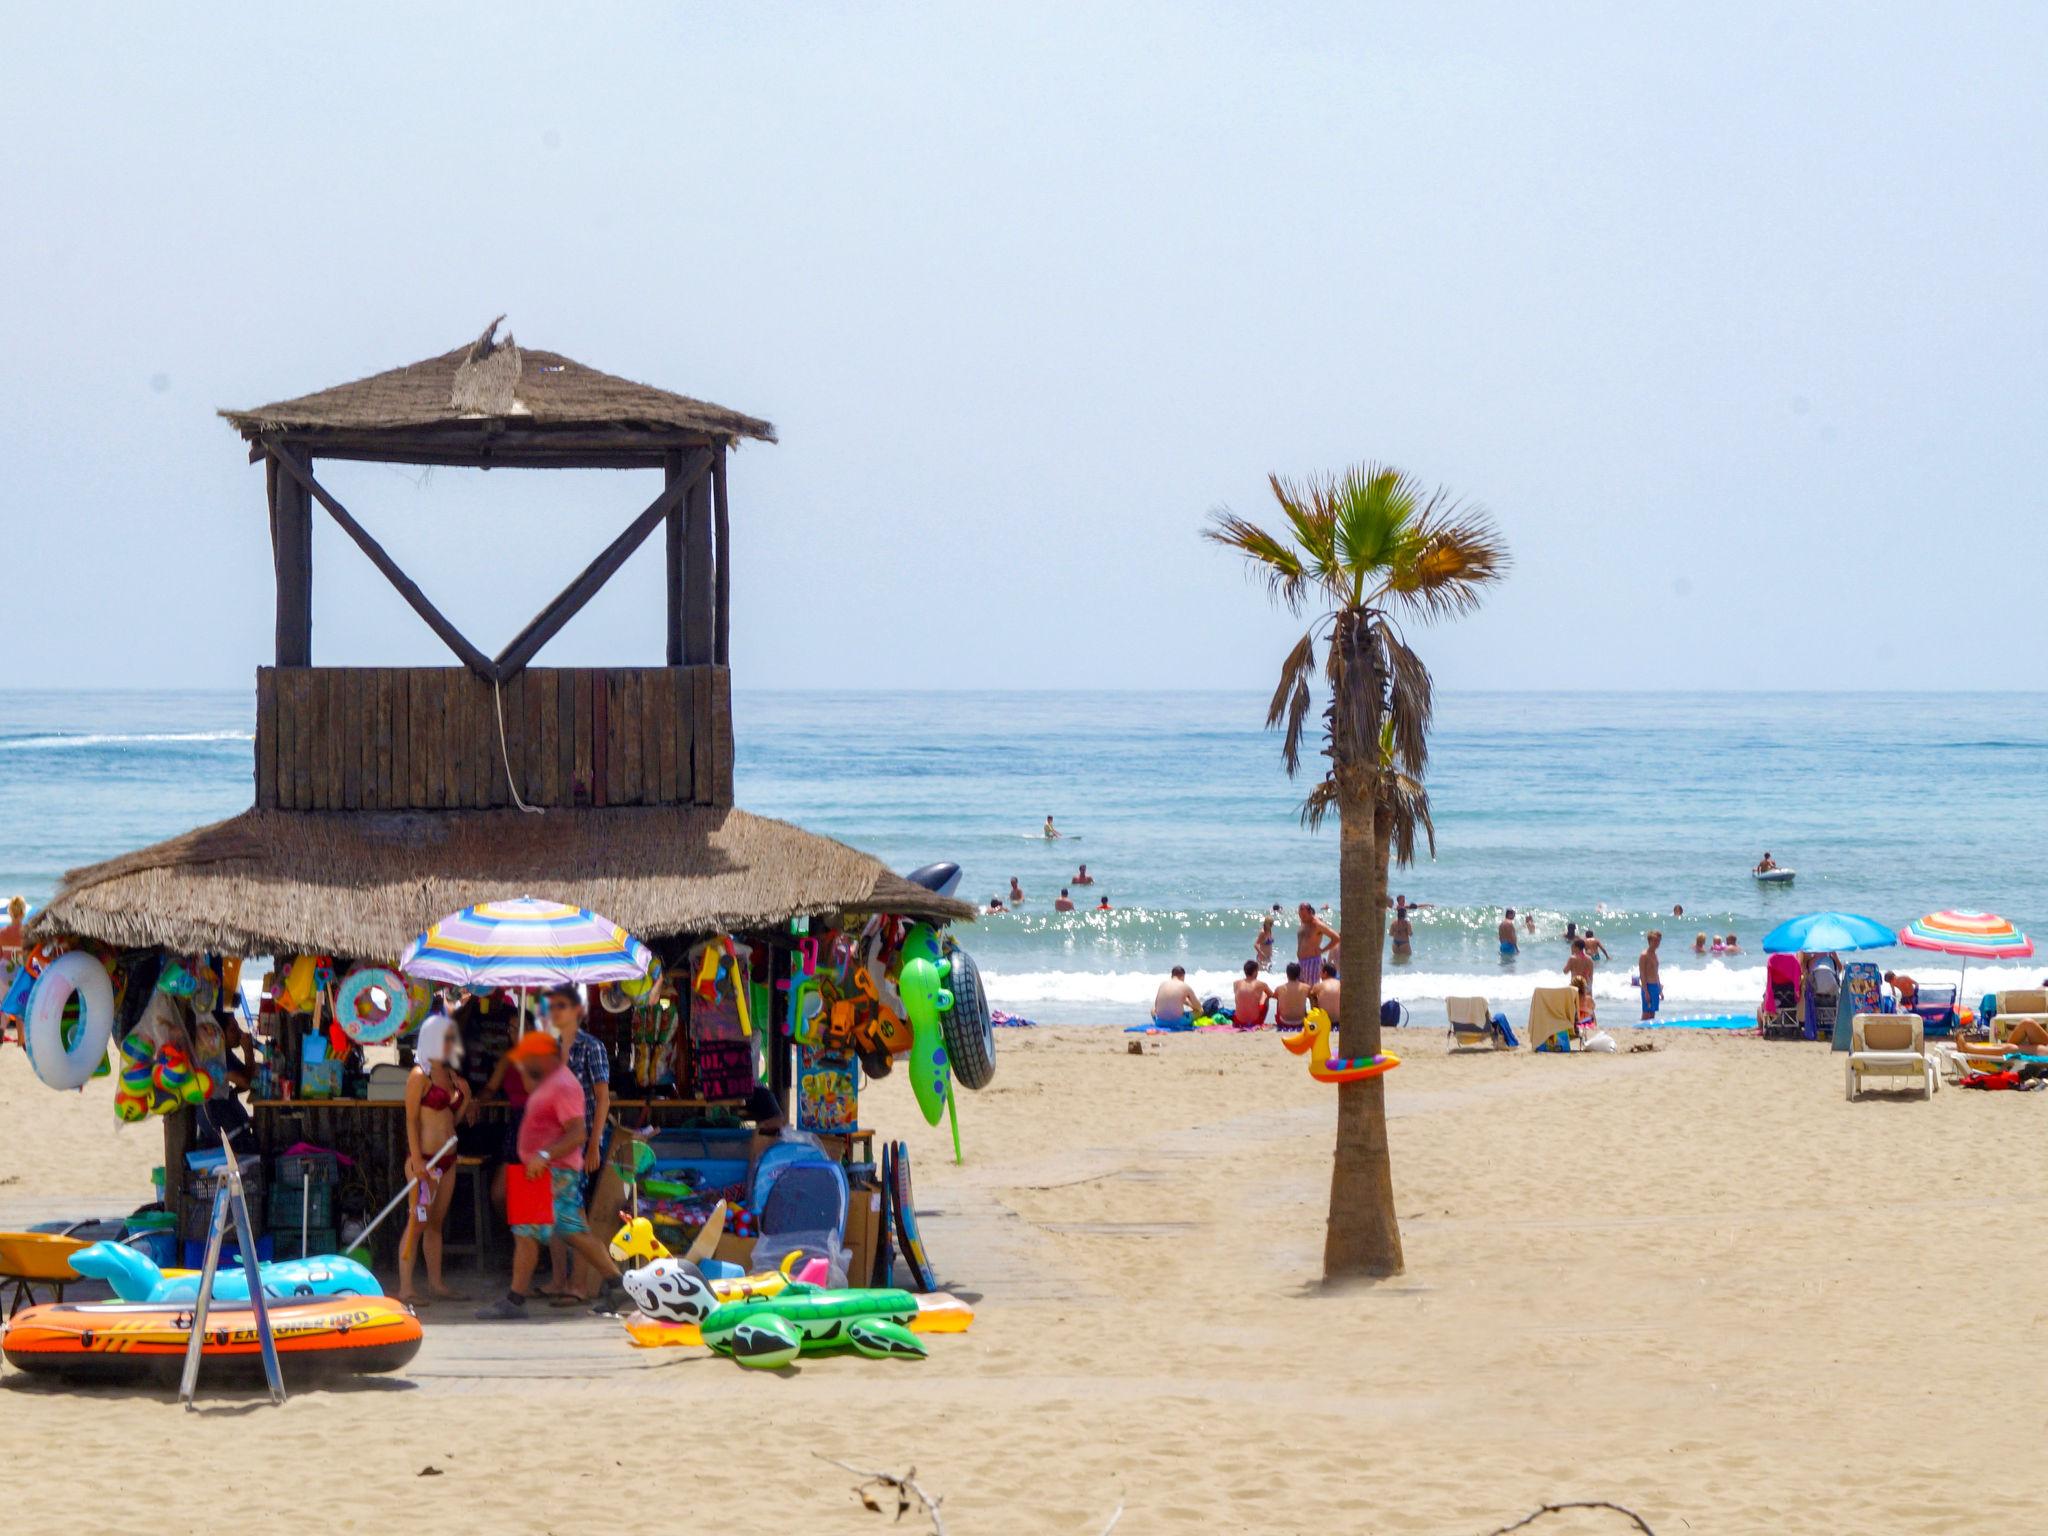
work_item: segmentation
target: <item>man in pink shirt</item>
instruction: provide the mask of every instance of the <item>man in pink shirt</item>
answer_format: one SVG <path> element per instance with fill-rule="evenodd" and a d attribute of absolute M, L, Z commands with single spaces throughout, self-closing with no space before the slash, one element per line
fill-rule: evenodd
<path fill-rule="evenodd" d="M 544 1028 L 523 1035 L 506 1055 L 527 1085 L 528 1092 L 516 1140 L 522 1174 L 531 1178 L 549 1177 L 552 1188 L 552 1220 L 544 1223 L 513 1223 L 515 1246 L 511 1287 L 506 1297 L 479 1309 L 476 1316 L 487 1321 L 526 1318 L 526 1299 L 543 1245 L 558 1237 L 605 1278 L 595 1311 L 616 1310 L 619 1273 L 605 1246 L 589 1232 L 583 1209 L 582 1176 L 587 1136 L 583 1085 L 562 1061 L 559 1042 Z"/>

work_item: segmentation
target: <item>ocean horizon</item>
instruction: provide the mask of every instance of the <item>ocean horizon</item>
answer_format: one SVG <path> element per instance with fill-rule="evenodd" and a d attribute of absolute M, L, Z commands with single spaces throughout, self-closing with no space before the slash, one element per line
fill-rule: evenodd
<path fill-rule="evenodd" d="M 1514 1014 L 1531 989 L 1559 978 L 1565 922 L 1593 923 L 1613 953 L 1596 984 L 1604 1009 L 1633 1018 L 1632 966 L 1646 927 L 1662 927 L 1667 1017 L 1747 1011 L 1762 991 L 1761 935 L 1784 917 L 1821 907 L 1863 911 L 1895 926 L 1942 906 L 1997 910 L 2029 931 L 2048 921 L 2043 835 L 2027 814 L 2048 758 L 2048 694 L 1562 690 L 1540 693 L 1440 692 L 1429 783 L 1438 829 L 1438 856 L 1394 873 L 1392 886 L 1420 902 L 1413 959 L 1386 968 L 1386 992 L 1429 1020 L 1445 995 L 1483 994 Z M 1185 965 L 1199 991 L 1223 993 L 1249 951 L 1261 911 L 1337 898 L 1336 837 L 1299 827 L 1304 781 L 1289 783 L 1264 722 L 1265 693 L 1251 690 L 822 690 L 736 689 L 737 802 L 869 851 L 899 870 L 942 859 L 964 867 L 963 896 L 984 904 L 1017 877 L 1027 897 L 1019 913 L 983 918 L 965 932 L 998 1007 L 1048 1023 L 1135 1023 L 1170 965 Z M 0 886 L 43 902 L 64 871 L 236 813 L 250 804 L 253 689 L 0 690 Z M 1498 956 L 1493 930 L 1505 906 L 1537 916 L 1538 932 L 1511 961 Z M 1958 962 L 1915 950 L 1872 955 L 1925 981 L 1956 978 Z M 2032 961 L 1968 968 L 1968 992 L 2040 979 Z M 1766 848 L 1800 875 L 1791 887 L 1757 886 L 1747 872 Z M 1740 954 L 1694 956 L 1694 935 L 1734 932 Z M 1110 912 L 1051 910 L 1063 884 L 1084 909 L 1107 894 Z M 1049 843 L 1038 832 L 1048 812 L 1069 836 Z M 1085 862 L 1096 884 L 1073 883 Z"/>

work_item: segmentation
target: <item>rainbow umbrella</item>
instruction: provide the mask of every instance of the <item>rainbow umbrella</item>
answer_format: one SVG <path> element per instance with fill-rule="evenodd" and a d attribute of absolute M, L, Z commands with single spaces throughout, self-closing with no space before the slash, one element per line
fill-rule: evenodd
<path fill-rule="evenodd" d="M 522 896 L 515 900 L 484 902 L 440 919 L 408 946 L 399 964 L 404 973 L 427 980 L 472 987 L 579 985 L 636 979 L 647 974 L 651 958 L 647 947 L 612 920 L 577 907 Z"/>
<path fill-rule="evenodd" d="M 1987 913 L 1944 909 L 1915 920 L 1899 933 L 1902 945 L 1963 957 L 1965 977 L 1968 958 L 2015 959 L 2031 956 L 2034 948 L 2031 939 L 2003 917 Z M 1962 996 L 1962 983 L 1959 977 L 1958 998 Z"/>

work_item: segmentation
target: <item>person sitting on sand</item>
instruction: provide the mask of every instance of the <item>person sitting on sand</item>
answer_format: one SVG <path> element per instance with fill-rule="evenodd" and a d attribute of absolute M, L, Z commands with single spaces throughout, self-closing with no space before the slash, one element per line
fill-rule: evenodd
<path fill-rule="evenodd" d="M 1252 963 L 1259 969 L 1271 969 L 1275 941 L 1274 926 L 1274 917 L 1269 914 L 1262 919 L 1261 926 L 1254 942 L 1254 959 Z"/>
<path fill-rule="evenodd" d="M 1582 1033 L 1597 1027 L 1596 1009 L 1590 982 L 1586 977 L 1573 977 L 1573 985 L 1578 995 L 1577 1024 Z"/>
<path fill-rule="evenodd" d="M 1301 977 L 1311 985 L 1322 977 L 1326 956 L 1340 941 L 1340 933 L 1319 917 L 1312 903 L 1302 902 L 1298 904 L 1297 961 Z"/>
<path fill-rule="evenodd" d="M 1078 866 L 1077 872 L 1069 884 L 1079 887 L 1091 886 L 1095 883 L 1084 862 Z"/>
<path fill-rule="evenodd" d="M 1661 931 L 1653 929 L 1646 934 L 1646 943 L 1638 961 L 1638 976 L 1641 992 L 1641 1020 L 1647 1022 L 1655 1019 L 1660 1008 L 1663 992 L 1660 977 L 1658 951 L 1662 936 Z"/>
<path fill-rule="evenodd" d="M 1175 1028 L 1190 1024 L 1201 1011 L 1201 1002 L 1187 982 L 1184 967 L 1174 966 L 1168 980 L 1162 983 L 1156 993 L 1152 1011 L 1153 1022 L 1157 1025 Z"/>
<path fill-rule="evenodd" d="M 1056 840 L 1061 839 L 1063 835 L 1055 828 L 1053 815 L 1049 812 L 1045 819 L 1043 831 L 1043 837 L 1047 840 Z"/>
<path fill-rule="evenodd" d="M 1512 958 L 1519 952 L 1518 932 L 1515 921 L 1516 913 L 1514 908 L 1510 907 L 1505 909 L 1505 915 L 1498 925 L 1497 932 L 1500 953 L 1503 958 Z"/>
<path fill-rule="evenodd" d="M 438 1011 L 421 1024 L 415 1049 L 415 1065 L 406 1079 L 405 1124 L 408 1153 L 404 1164 L 408 1178 L 419 1180 L 408 1205 L 408 1220 L 398 1250 L 399 1300 L 418 1305 L 413 1283 L 416 1256 L 424 1249 L 430 1297 L 451 1300 L 458 1294 L 445 1287 L 442 1269 L 442 1231 L 454 1192 L 457 1147 L 447 1145 L 456 1137 L 457 1125 L 470 1100 L 470 1087 L 455 1070 L 461 1041 L 453 1021 Z"/>
<path fill-rule="evenodd" d="M 1335 977 L 1327 977 L 1309 989 L 1312 1006 L 1322 1009 L 1334 1023 L 1341 1019 L 1341 981 Z"/>
<path fill-rule="evenodd" d="M 1075 905 L 1067 888 L 1062 888 L 1059 895 L 1054 904 L 1054 911 L 1061 913 L 1071 912 L 1075 910 Z"/>
<path fill-rule="evenodd" d="M 1917 1005 L 1918 995 L 1918 985 L 1915 979 L 1906 974 L 1887 971 L 1883 973 L 1883 981 L 1893 988 L 1898 1007 L 1902 1010 L 1911 1010 Z"/>
<path fill-rule="evenodd" d="M 1286 979 L 1281 986 L 1273 991 L 1277 1027 L 1291 1032 L 1300 1030 L 1304 1025 L 1306 1013 L 1312 1005 L 1311 987 L 1303 980 L 1303 968 L 1299 962 L 1290 962 L 1286 967 Z"/>
<path fill-rule="evenodd" d="M 1025 902 L 1025 896 L 1018 879 L 1013 875 L 1010 882 L 1009 903 L 1012 908 L 1020 907 Z"/>
<path fill-rule="evenodd" d="M 1257 961 L 1246 961 L 1243 970 L 1243 977 L 1234 984 L 1234 999 L 1233 1018 L 1238 1028 L 1254 1028 L 1264 1025 L 1267 1006 L 1274 996 L 1274 990 L 1259 977 L 1259 965 Z"/>

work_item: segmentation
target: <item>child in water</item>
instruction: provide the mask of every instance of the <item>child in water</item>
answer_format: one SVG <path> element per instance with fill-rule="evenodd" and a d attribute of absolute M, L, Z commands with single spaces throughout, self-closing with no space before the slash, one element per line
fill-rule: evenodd
<path fill-rule="evenodd" d="M 1696 955 L 1704 955 L 1708 953 L 1708 936 L 1703 932 L 1699 932 L 1696 936 L 1693 948 Z"/>

